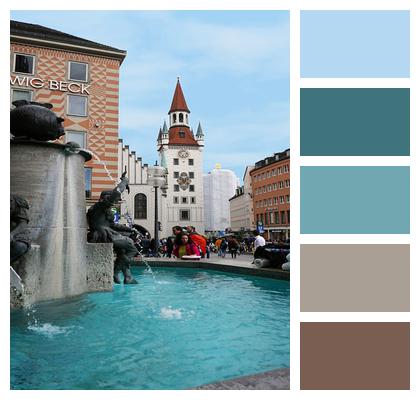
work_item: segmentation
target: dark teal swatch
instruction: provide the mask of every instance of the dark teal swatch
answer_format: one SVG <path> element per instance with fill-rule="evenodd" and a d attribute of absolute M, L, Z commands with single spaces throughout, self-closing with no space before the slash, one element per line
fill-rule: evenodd
<path fill-rule="evenodd" d="M 406 88 L 341 88 L 337 89 L 313 88 L 303 88 L 300 93 L 300 156 L 410 156 L 410 90 Z"/>
<path fill-rule="evenodd" d="M 303 166 L 300 173 L 301 199 L 300 221 L 302 234 L 410 234 L 410 168 L 405 166 L 362 166 L 307 167 Z"/>

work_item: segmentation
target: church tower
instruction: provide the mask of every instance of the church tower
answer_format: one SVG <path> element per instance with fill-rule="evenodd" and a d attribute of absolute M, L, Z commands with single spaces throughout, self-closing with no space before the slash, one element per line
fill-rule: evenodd
<path fill-rule="evenodd" d="M 168 171 L 168 185 L 166 203 L 166 214 L 163 219 L 163 237 L 172 235 L 172 226 L 176 225 L 185 226 L 190 225 L 195 226 L 198 232 L 204 233 L 203 186 L 203 162 L 204 134 L 200 123 L 195 137 L 190 127 L 190 111 L 188 107 L 178 78 L 171 106 L 168 113 L 169 119 L 169 130 L 165 121 L 159 132 L 157 140 L 157 148 L 160 155 L 161 165 L 163 159 Z"/>

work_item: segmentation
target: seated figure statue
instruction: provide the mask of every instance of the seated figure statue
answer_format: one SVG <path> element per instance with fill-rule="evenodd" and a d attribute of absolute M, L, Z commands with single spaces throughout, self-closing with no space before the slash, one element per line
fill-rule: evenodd
<path fill-rule="evenodd" d="M 119 276 L 119 271 L 123 272 L 125 284 L 134 284 L 139 283 L 131 276 L 130 266 L 130 262 L 134 256 L 138 255 L 138 251 L 129 235 L 135 232 L 135 230 L 123 225 L 114 222 L 114 215 L 112 208 L 121 198 L 121 193 L 129 189 L 128 184 L 128 180 L 125 176 L 127 172 L 124 172 L 121 178 L 121 182 L 111 191 L 102 191 L 99 201 L 89 208 L 87 215 L 88 224 L 89 226 L 88 241 L 94 243 L 113 243 L 113 247 L 116 257 L 114 264 L 114 273 L 113 278 L 115 283 L 121 283 Z"/>
<path fill-rule="evenodd" d="M 30 240 L 28 232 L 26 230 L 29 220 L 28 214 L 29 206 L 28 202 L 21 196 L 11 194 L 10 197 L 10 263 L 12 263 L 27 252 L 30 247 Z"/>

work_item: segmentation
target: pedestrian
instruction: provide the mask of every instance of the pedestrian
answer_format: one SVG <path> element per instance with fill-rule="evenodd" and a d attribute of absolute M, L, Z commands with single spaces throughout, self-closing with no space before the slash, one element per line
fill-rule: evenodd
<path fill-rule="evenodd" d="M 201 256 L 203 258 L 205 257 L 207 244 L 207 239 L 202 235 L 196 232 L 196 230 L 194 226 L 187 226 L 186 229 L 189 236 L 192 241 L 199 247 Z"/>
<path fill-rule="evenodd" d="M 230 238 L 230 240 L 228 242 L 228 246 L 230 254 L 231 254 L 231 258 L 236 258 L 238 249 L 238 243 L 235 238 Z"/>
<path fill-rule="evenodd" d="M 251 262 L 254 263 L 255 259 L 255 258 L 258 254 L 258 248 L 262 248 L 266 243 L 265 239 L 260 234 L 258 230 L 255 230 L 254 233 L 255 238 L 254 243 L 254 260 Z"/>
<path fill-rule="evenodd" d="M 211 243 L 209 239 L 208 239 L 206 243 L 206 258 L 209 259 L 210 257 L 211 247 Z"/>
<path fill-rule="evenodd" d="M 184 256 L 188 256 L 193 255 L 200 256 L 200 252 L 198 247 L 191 239 L 187 234 L 183 234 L 181 237 L 181 244 L 179 245 L 175 244 L 174 247 L 173 253 L 175 257 L 180 258 Z"/>
<path fill-rule="evenodd" d="M 221 253 L 221 257 L 224 258 L 225 258 L 226 253 L 228 246 L 228 244 L 226 238 L 223 238 L 221 243 L 220 245 Z"/>

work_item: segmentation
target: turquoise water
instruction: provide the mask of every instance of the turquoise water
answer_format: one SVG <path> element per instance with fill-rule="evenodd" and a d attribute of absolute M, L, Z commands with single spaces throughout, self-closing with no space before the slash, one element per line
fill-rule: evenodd
<path fill-rule="evenodd" d="M 289 366 L 289 282 L 265 278 L 186 268 L 153 268 L 153 272 L 137 267 L 133 273 L 139 285 L 115 285 L 113 292 L 90 294 L 67 300 L 44 302 L 24 311 L 16 311 L 11 314 L 11 388 L 16 389 L 183 389 L 203 384 Z"/>

